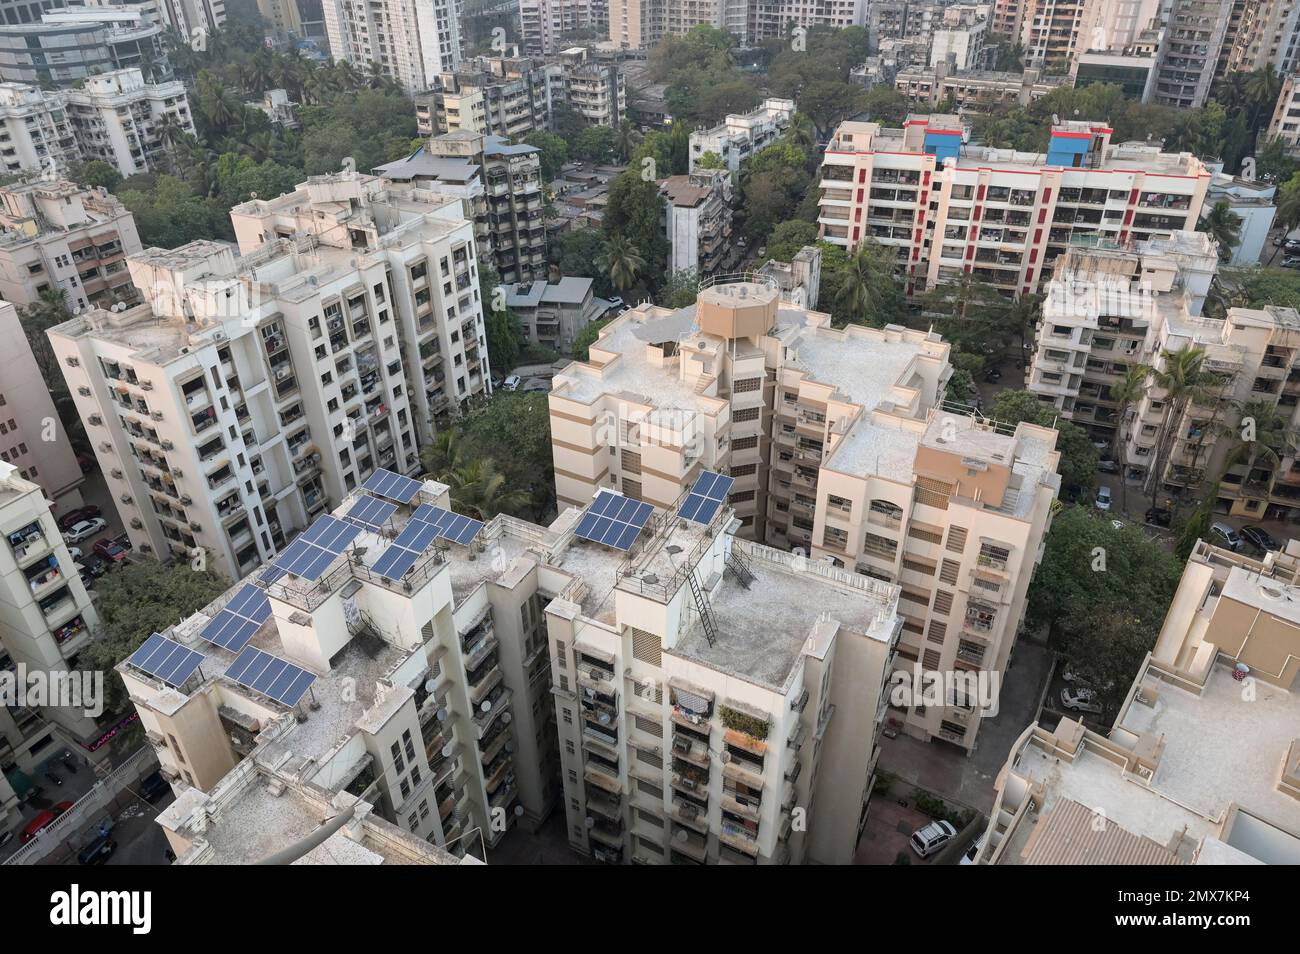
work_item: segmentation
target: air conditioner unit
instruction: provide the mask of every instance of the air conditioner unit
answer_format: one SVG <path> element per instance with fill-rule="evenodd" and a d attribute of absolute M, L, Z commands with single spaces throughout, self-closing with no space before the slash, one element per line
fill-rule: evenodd
<path fill-rule="evenodd" d="M 124 475 L 122 470 L 118 468 L 111 469 L 111 475 L 116 479 L 123 479 Z"/>
<path fill-rule="evenodd" d="M 103 424 L 103 420 L 101 416 L 97 414 L 93 414 L 88 417 L 88 423 L 94 426 L 99 426 Z"/>
<path fill-rule="evenodd" d="M 119 500 L 124 504 L 129 505 L 133 503 L 133 497 L 128 494 L 121 494 Z"/>
<path fill-rule="evenodd" d="M 157 421 L 161 421 L 165 418 L 161 411 L 153 411 L 150 416 L 153 420 Z"/>
<path fill-rule="evenodd" d="M 99 446 L 102 451 L 108 452 L 113 450 L 113 446 L 110 442 L 104 441 Z"/>
<path fill-rule="evenodd" d="M 140 386 L 144 391 L 150 391 L 154 388 L 151 382 L 152 381 L 144 380 L 140 382 Z"/>
<path fill-rule="evenodd" d="M 182 505 L 187 506 L 192 505 L 193 501 L 191 497 L 187 495 L 183 495 L 179 498 Z"/>
<path fill-rule="evenodd" d="M 171 470 L 172 476 L 178 479 L 183 478 L 183 473 L 180 469 L 176 468 Z"/>
<path fill-rule="evenodd" d="M 133 518 L 130 522 L 131 527 L 135 529 L 143 529 L 143 522 L 138 518 Z"/>
<path fill-rule="evenodd" d="M 160 446 L 166 451 L 170 451 L 174 449 L 174 443 L 169 440 L 162 440 Z"/>
<path fill-rule="evenodd" d="M 78 393 L 83 396 L 90 396 L 92 392 L 90 388 L 86 386 L 78 386 Z"/>

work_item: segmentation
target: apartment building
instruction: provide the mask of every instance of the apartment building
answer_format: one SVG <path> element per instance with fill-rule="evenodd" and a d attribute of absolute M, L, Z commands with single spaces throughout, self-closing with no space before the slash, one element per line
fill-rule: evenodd
<path fill-rule="evenodd" d="M 13 468 L 19 478 L 39 485 L 50 505 L 65 513 L 83 505 L 80 490 L 84 477 L 39 365 L 30 348 L 16 307 L 8 302 L 0 302 L 0 335 L 10 343 L 0 358 L 0 460 Z"/>
<path fill-rule="evenodd" d="M 507 286 L 506 307 L 519 326 L 525 338 L 532 343 L 566 354 L 571 353 L 574 342 L 583 329 L 593 321 L 598 320 L 612 307 L 611 303 L 594 295 L 592 278 L 564 277 L 552 282 L 541 280 Z"/>
<path fill-rule="evenodd" d="M 304 37 L 303 19 L 296 0 L 257 0 L 258 13 L 264 18 L 277 36 L 285 36 Z"/>
<path fill-rule="evenodd" d="M 756 153 L 775 143 L 789 126 L 795 113 L 794 100 L 768 98 L 760 106 L 746 114 L 729 114 L 722 123 L 712 128 L 693 131 L 690 135 L 690 172 L 697 172 L 700 159 L 707 153 L 714 153 L 722 160 L 724 168 L 735 174 Z"/>
<path fill-rule="evenodd" d="M 560 53 L 563 36 L 581 30 L 596 30 L 602 33 L 608 29 L 609 7 L 607 0 L 521 0 L 519 7 L 522 51 L 531 57 Z"/>
<path fill-rule="evenodd" d="M 816 26 L 824 26 L 840 29 L 852 26 L 865 26 L 867 21 L 867 0 L 763 0 L 749 0 L 749 41 L 756 42 L 789 35 L 794 28 L 810 29 Z"/>
<path fill-rule="evenodd" d="M 944 16 L 945 5 L 935 0 L 882 0 L 882 2 L 872 3 L 867 11 L 869 40 L 874 50 L 887 40 L 919 39 L 928 47 L 933 31 Z"/>
<path fill-rule="evenodd" d="M 838 127 L 822 163 L 821 238 L 852 250 L 868 237 L 892 250 L 911 287 L 923 288 L 970 273 L 1008 296 L 1035 289 L 1045 278 L 1055 260 L 1075 238 L 1114 239 L 1122 244 L 1166 236 L 1194 226 L 1201 213 L 1212 172 L 1192 153 L 1163 153 L 1157 145 L 1110 143 L 1111 129 L 1099 123 L 1069 120 L 1053 127 L 1047 154 L 1026 153 L 967 144 L 968 133 L 958 116 L 910 115 L 903 129 L 885 129 L 874 123 L 846 122 Z"/>
<path fill-rule="evenodd" d="M 1083 52 L 1075 58 L 1072 69 L 1075 87 L 1081 88 L 1094 84 L 1119 85 L 1126 97 L 1142 103 L 1148 103 L 1154 94 L 1155 83 L 1158 72 L 1158 59 L 1154 53 L 1140 53 L 1132 46 L 1118 53 Z"/>
<path fill-rule="evenodd" d="M 146 83 L 140 69 L 131 68 L 89 77 L 79 89 L 68 91 L 68 113 L 84 159 L 106 161 L 124 176 L 165 168 L 173 136 L 192 135 L 196 133 L 184 85 L 179 79 L 158 84 Z"/>
<path fill-rule="evenodd" d="M 282 796 L 291 804 L 270 812 L 265 831 L 226 824 L 210 835 L 219 859 L 246 863 L 266 857 L 304 834 L 296 801 L 309 792 L 340 809 L 361 798 L 386 820 L 419 840 L 456 854 L 495 844 L 513 824 L 541 825 L 561 793 L 544 607 L 547 594 L 573 582 L 546 567 L 554 536 L 545 529 L 498 515 L 487 526 L 461 517 L 468 534 L 434 543 L 434 527 L 422 517 L 450 504 L 447 485 L 381 472 L 375 493 L 352 494 L 311 526 L 317 546 L 300 541 L 197 613 L 152 640 L 176 661 L 172 669 L 155 665 L 148 646 L 118 667 L 180 807 L 158 818 L 164 829 L 184 824 L 198 805 L 224 803 L 225 792 L 246 790 L 240 779 L 273 765 L 300 789 Z M 277 800 L 258 785 L 248 792 L 254 806 Z M 293 679 L 265 679 L 270 665 Z M 313 565 L 302 557 L 308 550 L 321 554 Z"/>
<path fill-rule="evenodd" d="M 543 203 L 539 148 L 527 145 L 511 145 L 503 138 L 462 131 L 431 138 L 419 151 L 406 158 L 375 169 L 386 181 L 410 183 L 461 198 L 467 216 L 473 220 L 475 239 L 483 261 L 494 266 L 501 283 L 530 282 L 548 278 L 547 238 L 542 209 Z"/>
<path fill-rule="evenodd" d="M 933 30 L 929 56 L 929 65 L 933 67 L 943 63 L 957 70 L 981 69 L 986 65 L 989 52 L 987 45 L 989 26 L 986 7 L 953 6 L 944 11 L 940 24 Z"/>
<path fill-rule="evenodd" d="M 45 290 L 61 289 L 68 308 L 74 309 L 136 301 L 138 297 L 126 265 L 126 256 L 139 252 L 142 248 L 132 214 L 114 197 L 102 190 L 87 190 L 65 180 L 37 180 L 0 187 L 0 298 L 18 305 L 34 304 Z"/>
<path fill-rule="evenodd" d="M 695 270 L 701 278 L 733 270 L 743 250 L 731 241 L 732 204 L 731 173 L 721 170 L 700 170 L 689 175 L 672 176 L 658 182 L 660 195 L 663 199 L 663 223 L 669 245 L 668 268 L 670 272 Z"/>
<path fill-rule="evenodd" d="M 324 21 L 331 54 L 335 60 L 345 60 L 364 72 L 373 63 L 379 63 L 384 73 L 413 95 L 432 88 L 436 76 L 456 70 L 464 54 L 464 39 L 460 24 L 464 0 L 323 0 Z"/>
<path fill-rule="evenodd" d="M 250 108 L 259 109 L 275 125 L 285 129 L 295 130 L 301 128 L 301 121 L 299 115 L 299 103 L 290 100 L 288 91 L 281 89 L 271 89 L 266 91 L 260 101 L 244 104 Z"/>
<path fill-rule="evenodd" d="M 1285 145 L 1289 154 L 1300 155 L 1300 76 L 1291 75 L 1283 78 L 1280 94 L 1266 134 L 1269 140 L 1278 139 Z"/>
<path fill-rule="evenodd" d="M 1027 0 L 994 0 L 991 11 L 990 33 L 1000 39 L 1016 42 L 1020 36 Z"/>
<path fill-rule="evenodd" d="M 1022 424 L 1012 432 L 940 402 L 949 375 L 948 347 L 938 336 L 896 327 L 831 329 L 828 316 L 781 301 L 777 281 L 756 276 L 752 280 L 705 285 L 694 307 L 672 311 L 642 304 L 604 326 L 587 363 L 574 363 L 555 376 L 549 399 L 558 500 L 578 504 L 607 487 L 667 510 L 701 469 L 727 473 L 735 480 L 727 500 L 748 536 L 768 545 L 902 585 L 899 614 L 905 617 L 899 655 L 930 672 L 1001 673 L 1014 643 L 1029 583 L 1059 484 L 1055 431 Z M 979 712 L 969 699 L 955 698 L 902 704 L 890 716 L 901 731 L 970 748 L 978 732 Z"/>
<path fill-rule="evenodd" d="M 39 484 L 22 478 L 14 465 L 0 462 L 0 627 L 0 671 L 12 672 L 17 685 L 31 685 L 24 677 L 30 673 L 50 674 L 54 679 L 77 668 L 77 654 L 90 639 L 99 619 Z M 27 774 L 52 754 L 50 744 L 75 745 L 95 761 L 103 729 L 81 707 L 24 699 L 22 705 L 0 707 L 0 765 L 8 775 L 14 772 Z M 16 805 L 0 791 L 0 832 L 10 829 L 8 812 Z"/>
<path fill-rule="evenodd" d="M 464 399 L 490 389 L 472 232 L 456 198 L 384 185 L 370 177 L 343 174 L 313 178 L 292 194 L 236 206 L 231 215 L 242 254 L 237 261 L 226 244 L 198 241 L 171 251 L 152 249 L 129 259 L 132 277 L 146 302 L 112 311 L 92 309 L 48 332 L 136 550 L 188 558 L 199 547 L 222 573 L 237 579 L 281 550 L 294 531 L 356 488 L 377 469 L 418 470 L 418 448 Z"/>
<path fill-rule="evenodd" d="M 1057 408 L 1063 416 L 1088 430 L 1095 440 L 1113 442 L 1122 412 L 1109 394 L 1131 366 L 1150 366 L 1159 359 L 1151 350 L 1163 336 L 1151 328 L 1170 314 L 1198 318 L 1218 266 L 1218 251 L 1208 234 L 1185 230 L 1165 239 L 1155 239 L 1123 247 L 1116 243 L 1089 243 L 1071 247 L 1057 259 L 1053 274 L 1045 289 L 1035 351 L 1026 378 L 1026 388 Z M 1148 427 L 1142 444 L 1153 444 L 1157 428 Z M 1145 469 L 1150 460 L 1134 460 L 1128 466 Z M 1149 458 L 1150 449 L 1140 455 Z"/>
<path fill-rule="evenodd" d="M 1211 164 L 1214 175 L 1208 190 L 1204 208 L 1206 214 L 1221 203 L 1226 204 L 1228 208 L 1239 220 L 1239 240 L 1230 250 L 1226 250 L 1228 264 L 1239 266 L 1254 266 L 1265 260 L 1265 254 L 1272 251 L 1268 244 L 1277 211 L 1277 183 L 1225 174 L 1220 161 Z"/>
<path fill-rule="evenodd" d="M 1019 38 L 1025 52 L 1025 62 L 1057 72 L 1071 69 L 1083 53 L 1090 51 L 1119 53 L 1135 42 L 1152 24 L 1160 21 L 1162 6 L 1160 0 L 1026 0 Z"/>
<path fill-rule="evenodd" d="M 25 171 L 60 172 L 70 162 L 80 158 L 80 151 L 68 113 L 66 96 L 59 93 L 46 93 L 35 87 L 15 82 L 0 82 L 0 157 L 6 175 L 14 175 Z"/>
<path fill-rule="evenodd" d="M 1159 50 L 1154 101 L 1160 104 L 1184 108 L 1199 108 L 1204 105 L 1216 76 L 1218 64 L 1224 55 L 1225 45 L 1231 46 L 1228 30 L 1230 26 L 1229 5 L 1217 0 L 1171 0 L 1165 19 L 1165 30 Z"/>
<path fill-rule="evenodd" d="M 788 263 L 771 258 L 757 270 L 762 278 L 774 280 L 780 289 L 781 299 L 803 309 L 816 310 L 819 297 L 821 262 L 821 250 L 819 246 L 804 246 Z"/>
<path fill-rule="evenodd" d="M 520 140 L 530 132 L 549 128 L 555 87 L 558 83 L 559 68 L 546 66 L 527 58 L 481 58 L 465 63 L 460 69 L 431 76 L 429 87 L 415 96 L 417 127 L 421 135 L 431 136 L 457 132 L 476 133 Z"/>
<path fill-rule="evenodd" d="M 165 27 L 153 22 L 140 10 L 121 5 L 85 5 L 44 12 L 40 20 L 6 26 L 0 37 L 0 80 L 47 88 L 53 86 L 66 88 L 101 72 L 134 67 L 147 71 L 151 80 L 171 79 L 171 71 L 163 38 Z"/>
<path fill-rule="evenodd" d="M 995 784 L 995 802 L 978 862 L 988 864 L 1160 864 L 1223 865 L 1300 863 L 1300 681 L 1300 643 L 1296 639 L 1299 558 L 1295 542 L 1260 563 L 1200 542 L 1193 550 L 1155 646 L 1142 665 L 1109 733 L 1102 734 L 1069 717 L 1050 730 L 1034 723 L 1017 740 Z"/>
<path fill-rule="evenodd" d="M 562 51 L 559 64 L 561 71 L 557 92 L 562 101 L 591 124 L 617 128 L 627 111 L 626 93 L 623 70 L 620 64 L 589 61 L 587 49 L 579 47 Z"/>
<path fill-rule="evenodd" d="M 894 88 L 912 103 L 934 106 L 951 101 L 957 108 L 965 110 L 984 110 L 999 106 L 1026 106 L 1056 90 L 1073 85 L 1069 76 L 1044 75 L 1037 69 L 1027 69 L 1022 72 L 1009 72 L 981 70 L 952 72 L 942 64 L 932 69 L 907 69 L 898 71 L 893 81 Z"/>

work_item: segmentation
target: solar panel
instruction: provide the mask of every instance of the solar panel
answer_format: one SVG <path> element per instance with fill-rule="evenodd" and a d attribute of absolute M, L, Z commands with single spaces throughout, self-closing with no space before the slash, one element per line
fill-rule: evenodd
<path fill-rule="evenodd" d="M 363 484 L 362 489 L 382 497 L 405 504 L 410 502 L 422 487 L 421 482 L 382 468 L 373 473 Z"/>
<path fill-rule="evenodd" d="M 203 655 L 155 632 L 129 657 L 128 662 L 138 669 L 178 689 L 205 659 Z"/>
<path fill-rule="evenodd" d="M 396 505 L 369 495 L 363 495 L 357 500 L 344 518 L 348 522 L 374 532 L 378 532 L 386 521 L 396 512 Z"/>
<path fill-rule="evenodd" d="M 711 522 L 721 506 L 734 482 L 732 477 L 714 472 L 704 471 L 697 480 L 679 509 L 679 515 L 683 518 L 704 524 Z"/>
<path fill-rule="evenodd" d="M 621 550 L 629 550 L 654 510 L 650 504 L 602 489 L 579 522 L 575 532 L 580 537 Z"/>
<path fill-rule="evenodd" d="M 233 652 L 237 652 L 243 648 L 271 614 L 269 599 L 262 589 L 252 584 L 246 584 L 205 627 L 200 634 L 207 641 Z"/>
<path fill-rule="evenodd" d="M 326 515 L 316 521 L 275 558 L 273 566 L 285 572 L 314 581 L 320 577 L 325 570 L 360 532 L 361 528 L 354 524 Z M 272 574 L 267 570 L 262 577 L 263 582 L 273 582 L 281 574 Z"/>
<path fill-rule="evenodd" d="M 381 554 L 372 567 L 372 571 L 388 579 L 399 579 L 406 574 L 439 534 L 439 528 L 434 524 L 415 520 L 411 520 L 395 540 L 392 545 Z"/>
<path fill-rule="evenodd" d="M 317 678 L 315 674 L 275 656 L 250 646 L 245 648 L 226 670 L 225 675 L 237 683 L 287 706 L 294 706 Z"/>
<path fill-rule="evenodd" d="M 439 531 L 438 536 L 451 542 L 463 545 L 470 543 L 484 527 L 484 522 L 429 504 L 423 504 L 412 514 L 411 522 L 421 521 L 437 527 Z"/>

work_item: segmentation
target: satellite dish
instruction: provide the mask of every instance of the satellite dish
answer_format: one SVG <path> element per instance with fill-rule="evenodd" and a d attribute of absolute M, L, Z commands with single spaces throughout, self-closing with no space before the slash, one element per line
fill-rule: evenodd
<path fill-rule="evenodd" d="M 426 692 L 431 693 L 434 691 L 436 684 L 434 679 L 431 678 L 425 681 L 424 688 Z"/>
<path fill-rule="evenodd" d="M 725 750 L 719 754 L 719 759 L 724 765 L 730 762 L 732 758 L 731 754 Z"/>
<path fill-rule="evenodd" d="M 506 752 L 511 753 L 515 752 L 515 745 L 512 739 L 506 742 L 504 747 Z"/>
<path fill-rule="evenodd" d="M 514 813 L 516 817 L 522 817 L 525 811 L 523 806 L 517 804 L 514 809 Z"/>
<path fill-rule="evenodd" d="M 505 712 L 502 717 L 502 723 L 508 725 L 512 720 L 512 714 L 509 712 Z"/>
<path fill-rule="evenodd" d="M 444 707 L 440 707 L 435 714 L 436 719 L 440 722 L 444 722 L 447 721 L 448 715 L 448 710 Z"/>
<path fill-rule="evenodd" d="M 676 841 L 684 843 L 688 840 L 689 836 L 687 831 L 683 828 L 678 828 L 673 837 Z"/>
<path fill-rule="evenodd" d="M 444 757 L 450 758 L 454 750 L 454 743 L 447 743 L 441 751 Z"/>
<path fill-rule="evenodd" d="M 589 829 L 594 827 L 595 821 L 593 817 L 587 816 L 584 821 L 585 827 Z"/>
<path fill-rule="evenodd" d="M 484 700 L 480 706 L 480 711 L 484 713 L 490 712 L 492 707 L 492 703 L 488 700 Z"/>
<path fill-rule="evenodd" d="M 609 714 L 605 712 L 601 712 L 598 716 L 598 720 L 602 725 L 606 725 L 610 723 L 610 718 Z"/>

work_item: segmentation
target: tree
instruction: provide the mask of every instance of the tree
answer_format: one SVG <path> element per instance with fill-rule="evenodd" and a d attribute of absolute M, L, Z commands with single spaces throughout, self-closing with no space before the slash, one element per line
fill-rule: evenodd
<path fill-rule="evenodd" d="M 600 231 L 593 228 L 579 228 L 561 234 L 559 241 L 551 244 L 552 259 L 564 277 L 587 277 L 593 279 L 593 293 L 599 297 L 608 298 L 616 292 L 607 272 L 598 264 L 605 259 L 605 241 Z"/>
<path fill-rule="evenodd" d="M 1270 477 L 1256 479 L 1267 482 L 1285 457 L 1294 456 L 1300 443 L 1300 431 L 1291 424 L 1290 414 L 1284 413 L 1276 403 L 1263 399 L 1254 399 L 1243 402 L 1232 402 L 1237 418 L 1236 424 L 1220 428 L 1231 441 L 1218 479 L 1222 481 L 1231 469 L 1240 464 L 1245 464 L 1244 484 L 1252 480 L 1252 474 L 1257 468 L 1269 471 Z"/>
<path fill-rule="evenodd" d="M 523 342 L 523 337 L 518 320 L 503 306 L 506 287 L 500 285 L 498 273 L 492 266 L 479 263 L 480 298 L 484 306 L 485 335 L 491 367 L 499 374 L 504 374 L 512 370 L 517 362 Z M 501 307 L 496 307 L 500 300 Z"/>
<path fill-rule="evenodd" d="M 575 157 L 595 162 L 606 162 L 614 157 L 617 136 L 614 130 L 605 126 L 587 126 L 572 142 L 572 153 Z"/>
<path fill-rule="evenodd" d="M 1095 486 L 1098 461 L 1098 453 L 1087 433 L 1083 429 L 1069 421 L 1058 418 L 1056 409 L 1038 399 L 1036 395 L 1029 391 L 1008 389 L 1001 392 L 994 401 L 990 413 L 991 417 L 1001 423 L 1013 427 L 1023 421 L 1058 430 L 1056 448 L 1060 455 L 1059 471 L 1064 487 L 1077 488 L 1080 493 L 1089 491 Z"/>
<path fill-rule="evenodd" d="M 69 164 L 68 176 L 71 180 L 85 187 L 96 188 L 101 187 L 115 193 L 123 178 L 116 167 L 102 160 L 92 160 L 88 162 L 74 162 Z"/>
<path fill-rule="evenodd" d="M 621 291 L 626 291 L 635 285 L 646 263 L 637 247 L 621 235 L 615 235 L 607 240 L 604 260 L 602 266 L 609 276 L 614 287 Z"/>
<path fill-rule="evenodd" d="M 637 270 L 640 278 L 653 295 L 667 272 L 668 243 L 663 231 L 662 220 L 663 201 L 655 182 L 642 179 L 636 170 L 628 170 L 615 179 L 611 185 L 602 226 L 607 247 L 620 237 L 637 250 L 641 263 Z M 624 288 L 614 281 L 615 288 Z"/>
<path fill-rule="evenodd" d="M 1151 369 L 1144 365 L 1129 365 L 1120 381 L 1109 386 L 1109 400 L 1115 404 L 1115 433 L 1111 448 L 1112 458 L 1120 463 L 1121 508 L 1127 512 L 1127 477 L 1123 451 L 1126 443 L 1130 412 L 1147 392 Z"/>
<path fill-rule="evenodd" d="M 666 283 L 659 291 L 658 302 L 662 307 L 677 309 L 687 307 L 695 303 L 699 287 L 699 275 L 697 269 L 682 269 L 670 274 Z"/>
<path fill-rule="evenodd" d="M 36 301 L 26 306 L 19 306 L 18 315 L 27 340 L 28 347 L 39 369 L 47 388 L 56 402 L 68 393 L 68 387 L 47 334 L 48 330 L 73 318 L 66 305 L 64 289 L 55 286 L 41 291 Z"/>
<path fill-rule="evenodd" d="M 1152 508 L 1156 505 L 1168 459 L 1187 409 L 1192 404 L 1204 405 L 1216 399 L 1225 380 L 1205 369 L 1206 352 L 1204 348 L 1188 345 L 1176 352 L 1167 350 L 1162 352 L 1160 365 L 1152 370 L 1153 384 L 1165 392 L 1163 416 L 1157 442 L 1155 462 L 1148 476 Z"/>
<path fill-rule="evenodd" d="M 572 351 L 575 360 L 585 362 L 589 360 L 589 348 L 598 339 L 600 332 L 612 319 L 608 318 L 591 322 L 580 331 L 575 338 Z"/>
<path fill-rule="evenodd" d="M 805 247 L 815 245 L 818 240 L 818 228 L 816 224 L 798 220 L 791 220 L 778 223 L 769 237 L 767 245 L 768 257 L 784 262 L 790 262 Z"/>
<path fill-rule="evenodd" d="M 554 507 L 554 486 L 553 455 L 551 443 L 549 401 L 545 394 L 514 392 L 497 392 L 489 402 L 475 409 L 460 423 L 456 449 L 463 457 L 492 459 L 497 472 L 504 477 L 504 489 L 521 493 L 523 498 L 505 498 L 499 491 L 495 499 L 497 507 L 515 515 L 547 523 Z"/>
<path fill-rule="evenodd" d="M 706 170 L 721 170 L 725 168 L 722 158 L 718 153 L 711 151 L 705 151 L 696 163 L 696 168 Z"/>
<path fill-rule="evenodd" d="M 153 177 L 150 185 L 144 188 L 126 188 L 117 196 L 133 214 L 142 242 L 147 246 L 173 248 L 196 239 L 208 239 L 228 234 L 230 229 L 228 215 L 223 215 L 207 198 L 198 196 L 185 181 L 169 175 Z"/>
<path fill-rule="evenodd" d="M 540 170 L 543 181 L 551 182 L 558 176 L 563 166 L 568 160 L 568 142 L 560 136 L 541 130 L 536 130 L 525 137 L 524 142 L 539 149 Z"/>
<path fill-rule="evenodd" d="M 833 316 L 847 323 L 882 327 L 894 320 L 903 306 L 903 297 L 893 276 L 892 258 L 889 250 L 868 239 L 850 256 L 834 300 Z"/>
<path fill-rule="evenodd" d="M 78 654 L 78 665 L 85 672 L 111 672 L 117 664 L 132 654 L 150 634 L 164 631 L 206 606 L 224 593 L 230 583 L 210 570 L 195 571 L 189 563 L 161 563 L 153 560 L 127 561 L 98 582 L 96 589 L 101 631 Z M 125 687 L 115 674 L 105 679 L 105 711 L 113 713 L 124 711 L 129 703 Z"/>
<path fill-rule="evenodd" d="M 613 151 L 620 161 L 628 162 L 635 148 L 642 138 L 630 121 L 624 117 L 620 122 L 613 138 Z"/>
<path fill-rule="evenodd" d="M 1061 618 L 1058 648 L 1070 661 L 1071 668 L 1082 682 L 1094 691 L 1095 700 L 1103 707 L 1098 720 L 1107 724 L 1118 713 L 1147 654 L 1154 648 L 1159 631 L 1159 622 L 1153 622 L 1127 602 L 1109 602 L 1101 606 L 1085 605 L 1071 601 Z M 1125 529 L 1120 533 L 1140 533 L 1134 529 Z"/>
<path fill-rule="evenodd" d="M 931 324 L 960 351 L 981 354 L 989 358 L 1001 358 L 1014 338 L 1023 336 L 1025 323 L 1029 320 L 1021 309 L 1016 311 L 1012 301 L 970 272 L 963 272 L 956 278 L 938 282 L 935 287 L 917 297 L 915 301 L 926 324 Z M 1032 313 L 1033 301 L 1019 307 Z"/>
<path fill-rule="evenodd" d="M 1220 200 L 1201 217 L 1196 230 L 1207 233 L 1217 245 L 1220 262 L 1229 262 L 1236 246 L 1240 244 L 1242 221 L 1241 217 L 1232 211 L 1227 200 Z"/>
<path fill-rule="evenodd" d="M 450 489 L 452 505 L 457 512 L 485 521 L 489 520 L 498 513 L 522 508 L 528 501 L 528 496 L 523 490 L 507 487 L 505 477 L 497 471 L 495 463 L 491 458 L 476 458 L 458 466 L 447 474 L 444 479 Z"/>

